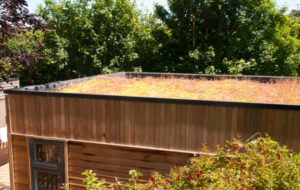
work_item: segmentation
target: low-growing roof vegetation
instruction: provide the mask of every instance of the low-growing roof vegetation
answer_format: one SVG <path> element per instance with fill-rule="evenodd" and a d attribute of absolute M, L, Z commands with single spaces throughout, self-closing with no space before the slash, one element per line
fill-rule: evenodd
<path fill-rule="evenodd" d="M 244 102 L 282 103 L 283 104 L 300 104 L 300 81 L 292 80 L 279 80 L 275 82 L 264 82 L 249 80 L 222 79 L 220 80 L 195 79 L 175 78 L 152 78 L 154 77 L 139 78 L 105 77 L 101 76 L 92 79 L 58 89 L 60 92 L 98 94 L 111 95 L 133 96 L 154 97 L 188 99 L 225 101 Z"/>

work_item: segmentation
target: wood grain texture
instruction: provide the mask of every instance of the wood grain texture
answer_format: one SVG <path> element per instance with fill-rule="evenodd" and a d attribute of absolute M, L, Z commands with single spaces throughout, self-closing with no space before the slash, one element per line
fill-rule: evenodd
<path fill-rule="evenodd" d="M 74 142 L 68 142 L 68 156 L 69 182 L 71 190 L 78 189 L 84 189 L 82 185 L 82 178 L 81 173 L 90 169 L 96 172 L 99 178 L 104 178 L 109 182 L 115 180 L 115 177 L 119 177 L 121 181 L 127 180 L 129 175 L 128 172 L 133 169 L 135 169 L 144 173 L 144 179 L 148 179 L 152 172 L 157 171 L 164 173 L 169 172 L 170 168 L 186 164 L 189 158 L 193 156 L 191 153 L 183 153 L 154 150 L 150 150 L 139 148 L 120 147 L 116 146 L 86 143 Z"/>
<path fill-rule="evenodd" d="M 287 110 L 260 108 L 250 108 L 230 106 L 217 106 L 169 103 L 147 102 L 128 100 L 111 100 L 68 97 L 35 96 L 25 95 L 9 95 L 9 109 L 12 133 L 69 139 L 129 145 L 190 151 L 198 151 L 204 143 L 213 148 L 217 145 L 224 145 L 226 141 L 236 137 L 241 137 L 246 140 L 254 134 L 258 132 L 262 134 L 268 134 L 276 140 L 292 149 L 296 151 L 300 151 L 300 110 Z"/>
<path fill-rule="evenodd" d="M 22 136 L 11 136 L 12 152 L 12 159 L 13 163 L 11 167 L 13 178 L 13 187 L 17 190 L 30 190 L 30 179 L 29 160 L 28 149 L 27 145 L 26 138 Z"/>

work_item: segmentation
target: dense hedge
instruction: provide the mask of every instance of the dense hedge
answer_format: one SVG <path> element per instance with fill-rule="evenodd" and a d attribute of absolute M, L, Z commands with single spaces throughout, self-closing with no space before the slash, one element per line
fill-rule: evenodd
<path fill-rule="evenodd" d="M 211 154 L 199 156 L 192 158 L 186 166 L 172 169 L 169 174 L 163 175 L 159 173 L 155 173 L 146 181 L 141 180 L 143 175 L 139 172 L 135 170 L 129 172 L 130 178 L 127 183 L 122 183 L 117 181 L 113 184 L 106 183 L 105 180 L 99 180 L 93 171 L 86 171 L 82 174 L 85 178 L 83 182 L 86 186 L 86 190 L 103 189 L 134 189 L 139 190 L 162 189 L 226 189 L 250 190 L 252 189 L 263 190 L 267 189 L 294 190 L 300 189 L 300 154 L 296 154 L 292 152 L 285 147 L 280 145 L 269 137 L 264 138 L 260 138 L 244 144 L 235 139 L 223 148 L 219 148 L 213 157 Z"/>

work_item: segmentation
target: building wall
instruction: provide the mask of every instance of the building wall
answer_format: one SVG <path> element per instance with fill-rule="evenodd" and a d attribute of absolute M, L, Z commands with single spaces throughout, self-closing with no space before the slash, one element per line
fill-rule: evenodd
<path fill-rule="evenodd" d="M 12 173 L 13 178 L 11 182 L 11 189 L 13 190 L 13 188 L 16 190 L 30 190 L 30 168 L 29 157 L 28 146 L 26 138 L 23 136 L 11 136 L 11 144 L 12 148 L 10 153 L 11 155 L 10 169 Z"/>
<path fill-rule="evenodd" d="M 300 151 L 300 110 L 275 109 L 251 107 L 181 104 L 157 102 L 146 102 L 131 100 L 120 100 L 98 99 L 46 96 L 20 95 L 10 95 L 8 100 L 12 134 L 19 134 L 32 135 L 44 137 L 53 137 L 74 140 L 82 140 L 92 142 L 97 142 L 168 149 L 172 150 L 199 151 L 204 143 L 212 147 L 218 145 L 224 145 L 226 141 L 238 136 L 245 140 L 258 132 L 262 134 L 266 133 L 276 140 L 292 149 L 296 151 Z"/>
<path fill-rule="evenodd" d="M 168 173 L 170 169 L 176 166 L 180 166 L 186 164 L 189 158 L 194 154 L 159 150 L 152 150 L 140 148 L 133 148 L 116 146 L 87 143 L 73 142 L 68 142 L 68 162 L 70 190 L 85 189 L 82 184 L 82 178 L 81 173 L 87 170 L 91 170 L 95 171 L 100 179 L 106 179 L 106 181 L 111 182 L 115 181 L 115 176 L 119 177 L 120 182 L 128 180 L 130 170 L 135 169 L 143 173 L 144 175 L 143 179 L 148 181 L 152 172 L 157 171 L 163 174 Z"/>
<path fill-rule="evenodd" d="M 66 183 L 69 184 L 70 190 L 85 189 L 82 183 L 83 178 L 81 174 L 86 170 L 93 170 L 100 179 L 106 179 L 106 181 L 111 182 L 115 180 L 115 177 L 119 177 L 120 181 L 124 181 L 128 180 L 130 170 L 135 169 L 144 173 L 143 180 L 148 180 L 153 171 L 157 171 L 163 174 L 168 173 L 170 169 L 176 166 L 180 166 L 186 164 L 193 155 L 192 153 L 149 149 L 139 148 L 111 145 L 107 145 L 83 142 L 65 141 L 65 152 L 66 168 L 65 166 Z M 31 178 L 29 146 L 29 141 L 30 137 L 15 135 L 11 135 L 11 140 L 12 152 L 11 156 L 12 162 L 11 169 L 13 178 L 12 179 L 12 189 L 19 190 L 30 190 L 31 186 Z"/>

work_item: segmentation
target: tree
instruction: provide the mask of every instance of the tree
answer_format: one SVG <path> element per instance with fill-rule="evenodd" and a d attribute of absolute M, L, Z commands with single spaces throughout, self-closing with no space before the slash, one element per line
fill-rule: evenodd
<path fill-rule="evenodd" d="M 300 10 L 293 10 L 289 13 L 289 17 L 299 18 L 300 16 Z"/>
<path fill-rule="evenodd" d="M 288 36 L 280 30 L 286 30 L 287 17 L 285 15 L 285 9 L 277 10 L 274 1 L 270 0 L 255 1 L 249 0 L 238 1 L 234 0 L 214 0 L 210 1 L 202 0 L 168 0 L 169 10 L 159 6 L 156 7 L 156 13 L 162 22 L 166 25 L 168 29 L 163 38 L 157 40 L 163 43 L 160 50 L 167 53 L 163 56 L 169 59 L 167 61 L 170 67 L 179 72 L 192 72 L 201 73 L 205 72 L 212 73 L 231 73 L 254 74 L 281 75 L 293 75 L 296 73 L 288 68 L 286 60 L 298 49 Z"/>
<path fill-rule="evenodd" d="M 63 0 L 57 3 L 51 0 L 45 0 L 45 7 L 40 7 L 39 12 L 41 16 L 48 25 L 49 29 L 43 34 L 43 41 L 44 47 L 42 51 L 45 59 L 39 63 L 39 71 L 44 75 L 40 75 L 38 81 L 41 82 L 66 79 L 86 76 L 123 70 L 130 71 L 134 70 L 137 66 L 135 65 L 138 56 L 135 50 L 135 39 L 138 28 L 138 17 L 135 9 L 135 5 L 128 0 L 83 0 L 79 1 Z"/>
<path fill-rule="evenodd" d="M 119 71 L 179 72 L 215 74 L 213 73 L 239 74 L 278 75 L 300 76 L 300 40 L 299 19 L 285 14 L 286 9 L 277 9 L 274 0 L 263 0 L 259 1 L 245 0 L 168 0 L 169 9 L 157 5 L 154 14 L 146 14 L 138 11 L 134 3 L 129 0 L 61 0 L 58 4 L 53 0 L 45 0 L 45 6 L 39 8 L 39 13 L 48 29 L 44 31 L 35 31 L 33 26 L 38 26 L 42 23 L 35 21 L 38 17 L 29 13 L 25 10 L 16 12 L 26 16 L 9 29 L 9 35 L 0 43 L 7 48 L 2 50 L 1 69 L 1 75 L 10 75 L 12 68 L 17 68 L 22 83 L 41 83 Z M 32 18 L 24 25 L 26 18 Z M 19 28 L 18 32 L 10 31 Z M 18 26 L 23 23 L 22 27 Z"/>
<path fill-rule="evenodd" d="M 36 54 L 25 51 L 13 52 L 8 48 L 7 43 L 10 39 L 14 38 L 20 34 L 27 31 L 39 29 L 44 27 L 44 25 L 38 17 L 38 16 L 34 14 L 30 14 L 27 8 L 27 4 L 25 0 L 0 0 L 0 72 L 0 78 L 6 80 L 10 77 L 16 75 L 16 68 L 25 67 L 33 67 L 34 63 L 37 58 Z"/>

